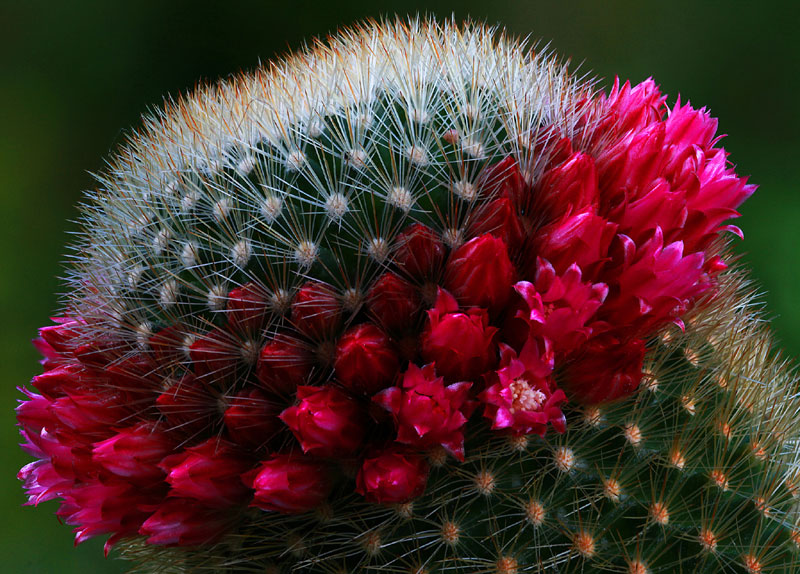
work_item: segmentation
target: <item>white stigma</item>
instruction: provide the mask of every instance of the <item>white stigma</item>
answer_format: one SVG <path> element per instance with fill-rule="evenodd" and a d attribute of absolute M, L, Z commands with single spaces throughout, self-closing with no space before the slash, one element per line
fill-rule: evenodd
<path fill-rule="evenodd" d="M 513 414 L 518 411 L 523 411 L 530 412 L 539 410 L 546 400 L 546 395 L 541 391 L 531 386 L 529 382 L 521 377 L 511 382 L 509 386 L 512 397 L 512 405 L 509 410 Z"/>

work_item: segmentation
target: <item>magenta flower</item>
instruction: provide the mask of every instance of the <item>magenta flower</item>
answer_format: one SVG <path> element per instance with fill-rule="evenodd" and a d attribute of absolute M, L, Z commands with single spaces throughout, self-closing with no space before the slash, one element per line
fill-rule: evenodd
<path fill-rule="evenodd" d="M 484 416 L 492 422 L 492 430 L 507 429 L 517 435 L 530 434 L 544 435 L 549 422 L 559 432 L 566 432 L 566 420 L 560 406 L 568 399 L 561 389 L 555 389 L 550 377 L 553 366 L 553 355 L 532 337 L 523 347 L 519 355 L 511 348 L 507 346 L 503 347 L 501 354 L 501 368 L 496 371 L 496 381 L 477 397 L 485 404 Z"/>
<path fill-rule="evenodd" d="M 429 467 L 424 458 L 403 449 L 393 447 L 366 458 L 357 476 L 356 492 L 364 496 L 368 501 L 389 504 L 406 502 L 421 495 L 424 491 L 427 482 Z"/>
<path fill-rule="evenodd" d="M 443 377 L 436 377 L 433 363 L 421 368 L 413 364 L 409 364 L 408 369 L 404 374 L 401 386 L 388 388 L 374 396 L 373 400 L 392 413 L 398 430 L 396 441 L 423 450 L 439 444 L 460 460 L 464 460 L 464 441 L 463 428 L 475 406 L 469 399 L 469 393 L 472 383 L 460 382 L 445 386 Z"/>

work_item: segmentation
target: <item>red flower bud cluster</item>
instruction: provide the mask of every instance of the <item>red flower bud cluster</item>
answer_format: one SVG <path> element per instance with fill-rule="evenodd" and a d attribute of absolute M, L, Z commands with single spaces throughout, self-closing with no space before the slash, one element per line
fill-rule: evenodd
<path fill-rule="evenodd" d="M 59 319 L 35 340 L 45 372 L 35 378 L 16 412 L 26 451 L 37 459 L 19 471 L 31 504 L 60 498 L 59 517 L 75 526 L 76 540 L 110 533 L 109 545 L 123 537 L 144 535 L 150 544 L 189 545 L 211 543 L 228 530 L 247 507 L 293 515 L 315 509 L 336 489 L 360 493 L 368 501 L 384 504 L 402 503 L 424 493 L 428 474 L 427 451 L 442 448 L 458 460 L 465 459 L 465 440 L 483 418 L 494 432 L 521 435 L 565 431 L 564 403 L 611 401 L 638 388 L 647 341 L 656 330 L 679 319 L 700 297 L 712 290 L 724 262 L 710 247 L 720 231 L 741 232 L 725 223 L 754 188 L 733 173 L 715 139 L 716 123 L 706 112 L 679 103 L 670 111 L 652 80 L 635 87 L 616 84 L 611 92 L 590 102 L 578 122 L 593 127 L 574 141 L 543 130 L 544 140 L 536 143 L 543 170 L 535 179 L 511 155 L 485 167 L 469 194 L 476 207 L 460 230 L 438 229 L 415 221 L 395 235 L 378 270 L 353 298 L 311 274 L 292 292 L 272 293 L 254 278 L 224 294 L 213 293 L 217 316 L 213 324 L 141 325 L 132 337 L 96 336 L 84 317 Z"/>

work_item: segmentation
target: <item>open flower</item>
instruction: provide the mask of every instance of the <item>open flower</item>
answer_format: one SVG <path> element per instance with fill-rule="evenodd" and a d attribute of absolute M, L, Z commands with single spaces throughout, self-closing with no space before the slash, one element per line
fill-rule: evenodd
<path fill-rule="evenodd" d="M 398 429 L 397 442 L 423 449 L 439 444 L 461 461 L 464 457 L 464 441 L 463 428 L 474 407 L 468 393 L 472 383 L 460 382 L 445 386 L 443 377 L 436 377 L 433 363 L 421 368 L 411 363 L 403 377 L 402 386 L 388 388 L 374 396 L 373 400 L 392 413 Z"/>
<path fill-rule="evenodd" d="M 487 388 L 478 398 L 485 404 L 484 416 L 492 422 L 492 429 L 507 429 L 517 435 L 532 434 L 544 435 L 549 422 L 559 432 L 566 432 L 566 420 L 560 406 L 566 401 L 566 396 L 561 389 L 555 389 L 551 377 L 553 355 L 536 340 L 531 337 L 518 355 L 512 348 L 505 346 L 502 350 L 501 368 L 496 371 L 496 382 Z"/>

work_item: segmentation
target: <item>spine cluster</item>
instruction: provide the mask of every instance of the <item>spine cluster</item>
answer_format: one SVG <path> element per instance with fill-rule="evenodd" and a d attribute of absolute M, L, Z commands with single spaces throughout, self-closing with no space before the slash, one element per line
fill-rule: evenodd
<path fill-rule="evenodd" d="M 39 332 L 44 369 L 17 410 L 26 449 L 38 459 L 19 471 L 32 503 L 60 499 L 59 517 L 75 526 L 77 542 L 103 533 L 152 571 L 422 571 L 454 569 L 509 574 L 529 570 L 641 572 L 703 571 L 792 572 L 798 488 L 791 453 L 800 423 L 782 387 L 794 384 L 783 365 L 773 360 L 740 280 L 727 267 L 718 234 L 739 229 L 727 223 L 755 188 L 733 172 L 708 112 L 679 102 L 670 108 L 652 80 L 596 94 L 554 62 L 484 28 L 414 22 L 364 26 L 289 60 L 171 104 L 122 150 L 85 210 L 86 227 L 63 317 Z"/>

